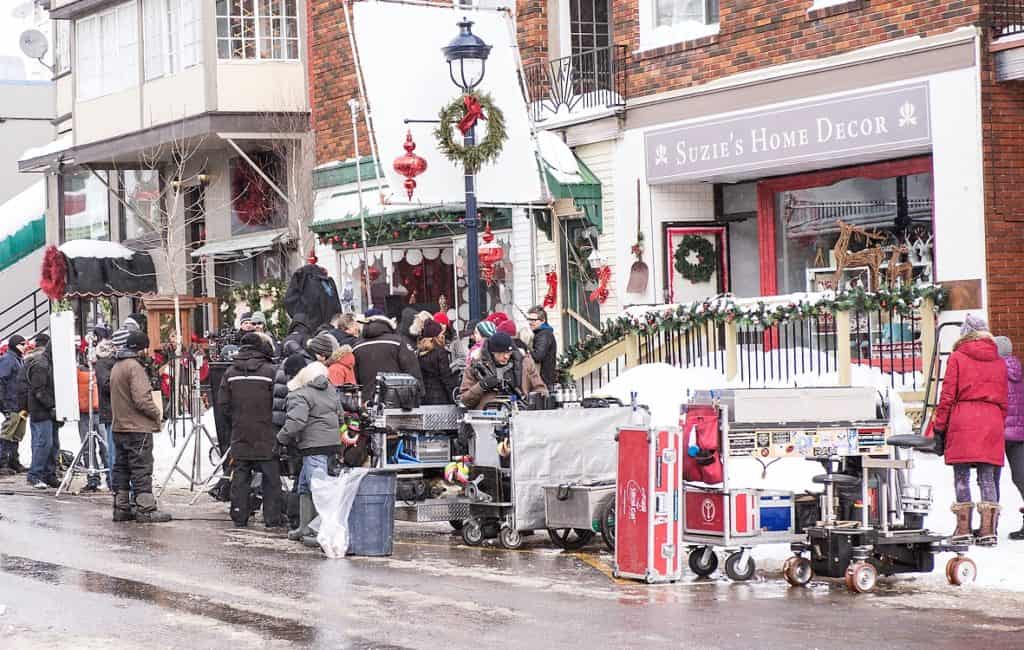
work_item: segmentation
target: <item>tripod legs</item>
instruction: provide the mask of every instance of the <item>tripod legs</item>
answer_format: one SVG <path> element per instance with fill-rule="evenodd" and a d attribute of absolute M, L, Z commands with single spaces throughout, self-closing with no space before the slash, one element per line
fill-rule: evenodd
<path fill-rule="evenodd" d="M 219 450 L 217 441 L 201 422 L 197 422 L 183 441 L 174 462 L 160 486 L 156 496 L 160 498 L 169 483 L 172 476 L 177 472 L 189 481 L 189 490 L 193 491 L 198 487 L 205 485 L 216 474 L 223 464 L 223 459 L 218 462 L 212 472 L 210 477 L 203 478 L 202 471 L 202 441 L 204 436 L 211 446 Z M 193 445 L 189 468 L 186 472 L 181 466 L 181 461 L 190 444 Z"/>
<path fill-rule="evenodd" d="M 72 481 L 77 474 L 84 473 L 89 477 L 107 475 L 111 468 L 106 467 L 106 458 L 98 451 L 105 446 L 105 441 L 90 423 L 90 427 L 61 483 L 56 492 L 55 496 L 59 497 L 62 493 L 67 491 Z M 83 464 L 83 454 L 85 459 Z"/>

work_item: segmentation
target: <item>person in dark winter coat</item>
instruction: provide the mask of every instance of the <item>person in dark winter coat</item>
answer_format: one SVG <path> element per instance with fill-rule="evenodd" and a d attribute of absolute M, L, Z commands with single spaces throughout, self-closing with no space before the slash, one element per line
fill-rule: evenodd
<path fill-rule="evenodd" d="M 48 341 L 43 351 L 29 356 L 25 368 L 27 387 L 27 411 L 29 415 L 32 435 L 32 461 L 27 477 L 29 484 L 36 488 L 59 487 L 59 482 L 56 476 L 57 458 L 60 450 L 59 425 L 56 419 L 54 385 L 52 365 L 52 349 Z"/>
<path fill-rule="evenodd" d="M 515 394 L 524 399 L 531 393 L 549 394 L 531 357 L 518 352 L 510 336 L 504 333 L 495 333 L 482 346 L 478 360 L 474 362 L 464 371 L 459 392 L 462 403 L 468 408 L 476 408 L 489 402 L 498 396 Z"/>
<path fill-rule="evenodd" d="M 103 339 L 95 347 L 96 359 L 94 363 L 94 369 L 99 396 L 99 421 L 103 429 L 102 433 L 106 439 L 107 449 L 108 485 L 112 485 L 111 476 L 116 456 L 113 439 L 112 428 L 113 415 L 111 406 L 110 383 L 110 377 L 115 361 L 116 347 L 112 340 Z"/>
<path fill-rule="evenodd" d="M 314 334 L 308 323 L 305 314 L 300 313 L 293 316 L 289 328 L 288 333 L 282 343 L 282 355 L 288 354 L 284 350 L 290 341 L 297 345 L 299 349 L 304 349 L 309 338 Z"/>
<path fill-rule="evenodd" d="M 276 370 L 267 351 L 268 344 L 256 332 L 242 336 L 242 346 L 223 376 L 217 396 L 218 405 L 230 423 L 232 468 L 231 485 L 231 517 L 236 527 L 247 527 L 251 511 L 249 500 L 252 476 L 255 471 L 262 472 L 263 514 L 265 527 L 272 528 L 281 526 L 282 498 L 280 472 L 272 417 L 273 385 Z"/>
<path fill-rule="evenodd" d="M 329 332 L 342 347 L 346 345 L 353 347 L 361 342 L 361 325 L 358 321 L 356 315 L 351 313 L 336 315 L 331 324 Z"/>
<path fill-rule="evenodd" d="M 535 306 L 530 309 L 527 315 L 527 319 L 534 336 L 531 351 L 531 356 L 538 366 L 542 378 L 546 385 L 551 386 L 557 383 L 557 345 L 553 330 L 547 321 L 546 311 L 541 306 Z"/>
<path fill-rule="evenodd" d="M 113 473 L 114 504 L 113 522 L 135 521 L 143 523 L 161 523 L 170 521 L 171 515 L 159 511 L 152 490 L 153 454 L 153 434 L 160 430 L 161 411 L 152 396 L 153 384 L 144 364 L 149 354 L 149 337 L 140 331 L 129 335 L 122 350 L 117 353 L 110 379 L 111 400 L 116 461 Z M 137 507 L 132 511 L 129 492 L 134 493 Z"/>
<path fill-rule="evenodd" d="M 315 516 L 310 482 L 315 471 L 321 470 L 326 473 L 330 456 L 341 453 L 340 423 L 342 416 L 341 404 L 336 391 L 330 384 L 327 377 L 327 368 L 317 360 L 300 370 L 288 384 L 289 390 L 286 422 L 276 436 L 280 445 L 297 447 L 303 459 L 298 485 L 300 516 L 299 528 L 289 532 L 289 538 L 307 543 L 316 543 L 308 526 Z"/>
<path fill-rule="evenodd" d="M 414 348 L 418 339 L 417 335 L 413 332 L 414 324 L 416 320 L 418 312 L 411 307 L 405 307 L 401 313 L 398 326 L 398 334 Z"/>
<path fill-rule="evenodd" d="M 8 350 L 0 359 L 0 411 L 3 415 L 3 424 L 0 430 L 0 476 L 13 474 L 23 471 L 18 455 L 18 447 L 25 434 L 25 418 L 21 413 L 18 397 L 18 378 L 24 365 L 23 356 L 27 347 L 26 340 L 21 335 L 13 335 L 8 341 Z"/>
<path fill-rule="evenodd" d="M 974 505 L 971 499 L 970 468 L 976 467 L 982 500 L 977 504 L 982 519 L 977 542 L 983 544 L 995 544 L 999 497 L 995 482 L 996 468 L 1003 464 L 1004 448 L 1004 425 L 1007 412 L 1007 366 L 1001 358 L 984 319 L 969 314 L 961 329 L 961 335 L 947 363 L 940 400 L 935 412 L 933 428 L 938 441 L 944 441 L 945 463 L 953 466 L 957 501 L 952 507 L 957 516 L 957 526 L 953 539 L 968 540 L 972 533 L 971 518 Z"/>
<path fill-rule="evenodd" d="M 362 391 L 363 402 L 369 401 L 374 396 L 376 377 L 378 373 L 405 373 L 416 377 L 422 386 L 422 377 L 418 360 L 413 347 L 402 337 L 396 333 L 393 323 L 384 316 L 371 316 L 363 326 L 363 341 L 353 348 L 356 361 L 356 375 Z"/>
<path fill-rule="evenodd" d="M 1024 373 L 1019 359 L 1013 355 L 1013 346 L 1009 338 L 1003 336 L 995 337 L 995 342 L 1000 356 L 1007 366 L 1008 382 L 1007 412 L 1004 429 L 1006 459 L 1010 467 L 1012 481 L 1023 499 L 1024 497 Z M 1009 540 L 1024 540 L 1024 524 L 1021 529 L 1010 533 Z M 995 478 L 998 489 L 999 481 L 999 471 Z M 1024 514 L 1024 507 L 1019 511 Z"/>
<path fill-rule="evenodd" d="M 305 317 L 305 322 L 312 333 L 321 325 L 328 322 L 331 317 L 342 311 L 338 290 L 334 281 L 323 268 L 313 263 L 309 263 L 296 270 L 291 277 L 283 300 L 286 311 L 293 319 L 300 314 Z"/>
<path fill-rule="evenodd" d="M 417 343 L 417 352 L 424 389 L 423 404 L 432 405 L 454 404 L 454 392 L 459 387 L 460 377 L 452 371 L 450 353 L 446 347 L 442 326 L 432 320 L 427 320 L 421 328 L 422 336 Z"/>

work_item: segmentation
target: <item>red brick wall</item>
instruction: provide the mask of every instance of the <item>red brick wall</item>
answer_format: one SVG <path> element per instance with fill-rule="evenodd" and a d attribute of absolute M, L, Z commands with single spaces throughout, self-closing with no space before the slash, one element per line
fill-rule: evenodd
<path fill-rule="evenodd" d="M 516 0 L 516 22 L 517 38 L 523 65 L 548 62 L 548 0 Z"/>

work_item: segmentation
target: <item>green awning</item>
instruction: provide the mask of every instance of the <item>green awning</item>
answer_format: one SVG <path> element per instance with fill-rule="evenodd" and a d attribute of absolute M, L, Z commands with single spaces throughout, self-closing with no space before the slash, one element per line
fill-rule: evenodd
<path fill-rule="evenodd" d="M 555 199 L 573 199 L 576 206 L 583 213 L 587 220 L 599 230 L 603 230 L 601 182 L 585 163 L 576 156 L 579 180 L 571 179 L 557 172 L 545 160 L 541 160 L 549 190 Z"/>
<path fill-rule="evenodd" d="M 6 269 L 25 257 L 37 250 L 45 244 L 45 219 L 41 217 L 30 222 L 12 234 L 0 240 L 0 270 Z"/>

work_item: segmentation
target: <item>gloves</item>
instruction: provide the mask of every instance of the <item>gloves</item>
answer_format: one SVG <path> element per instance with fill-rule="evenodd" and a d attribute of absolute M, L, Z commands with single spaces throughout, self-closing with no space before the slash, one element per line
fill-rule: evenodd
<path fill-rule="evenodd" d="M 934 444 L 933 445 L 933 452 L 939 456 L 944 456 L 944 453 L 946 445 L 946 431 L 934 430 L 933 435 Z"/>
<path fill-rule="evenodd" d="M 480 387 L 487 392 L 493 392 L 500 386 L 501 382 L 497 376 L 493 374 L 489 374 L 480 379 Z"/>

